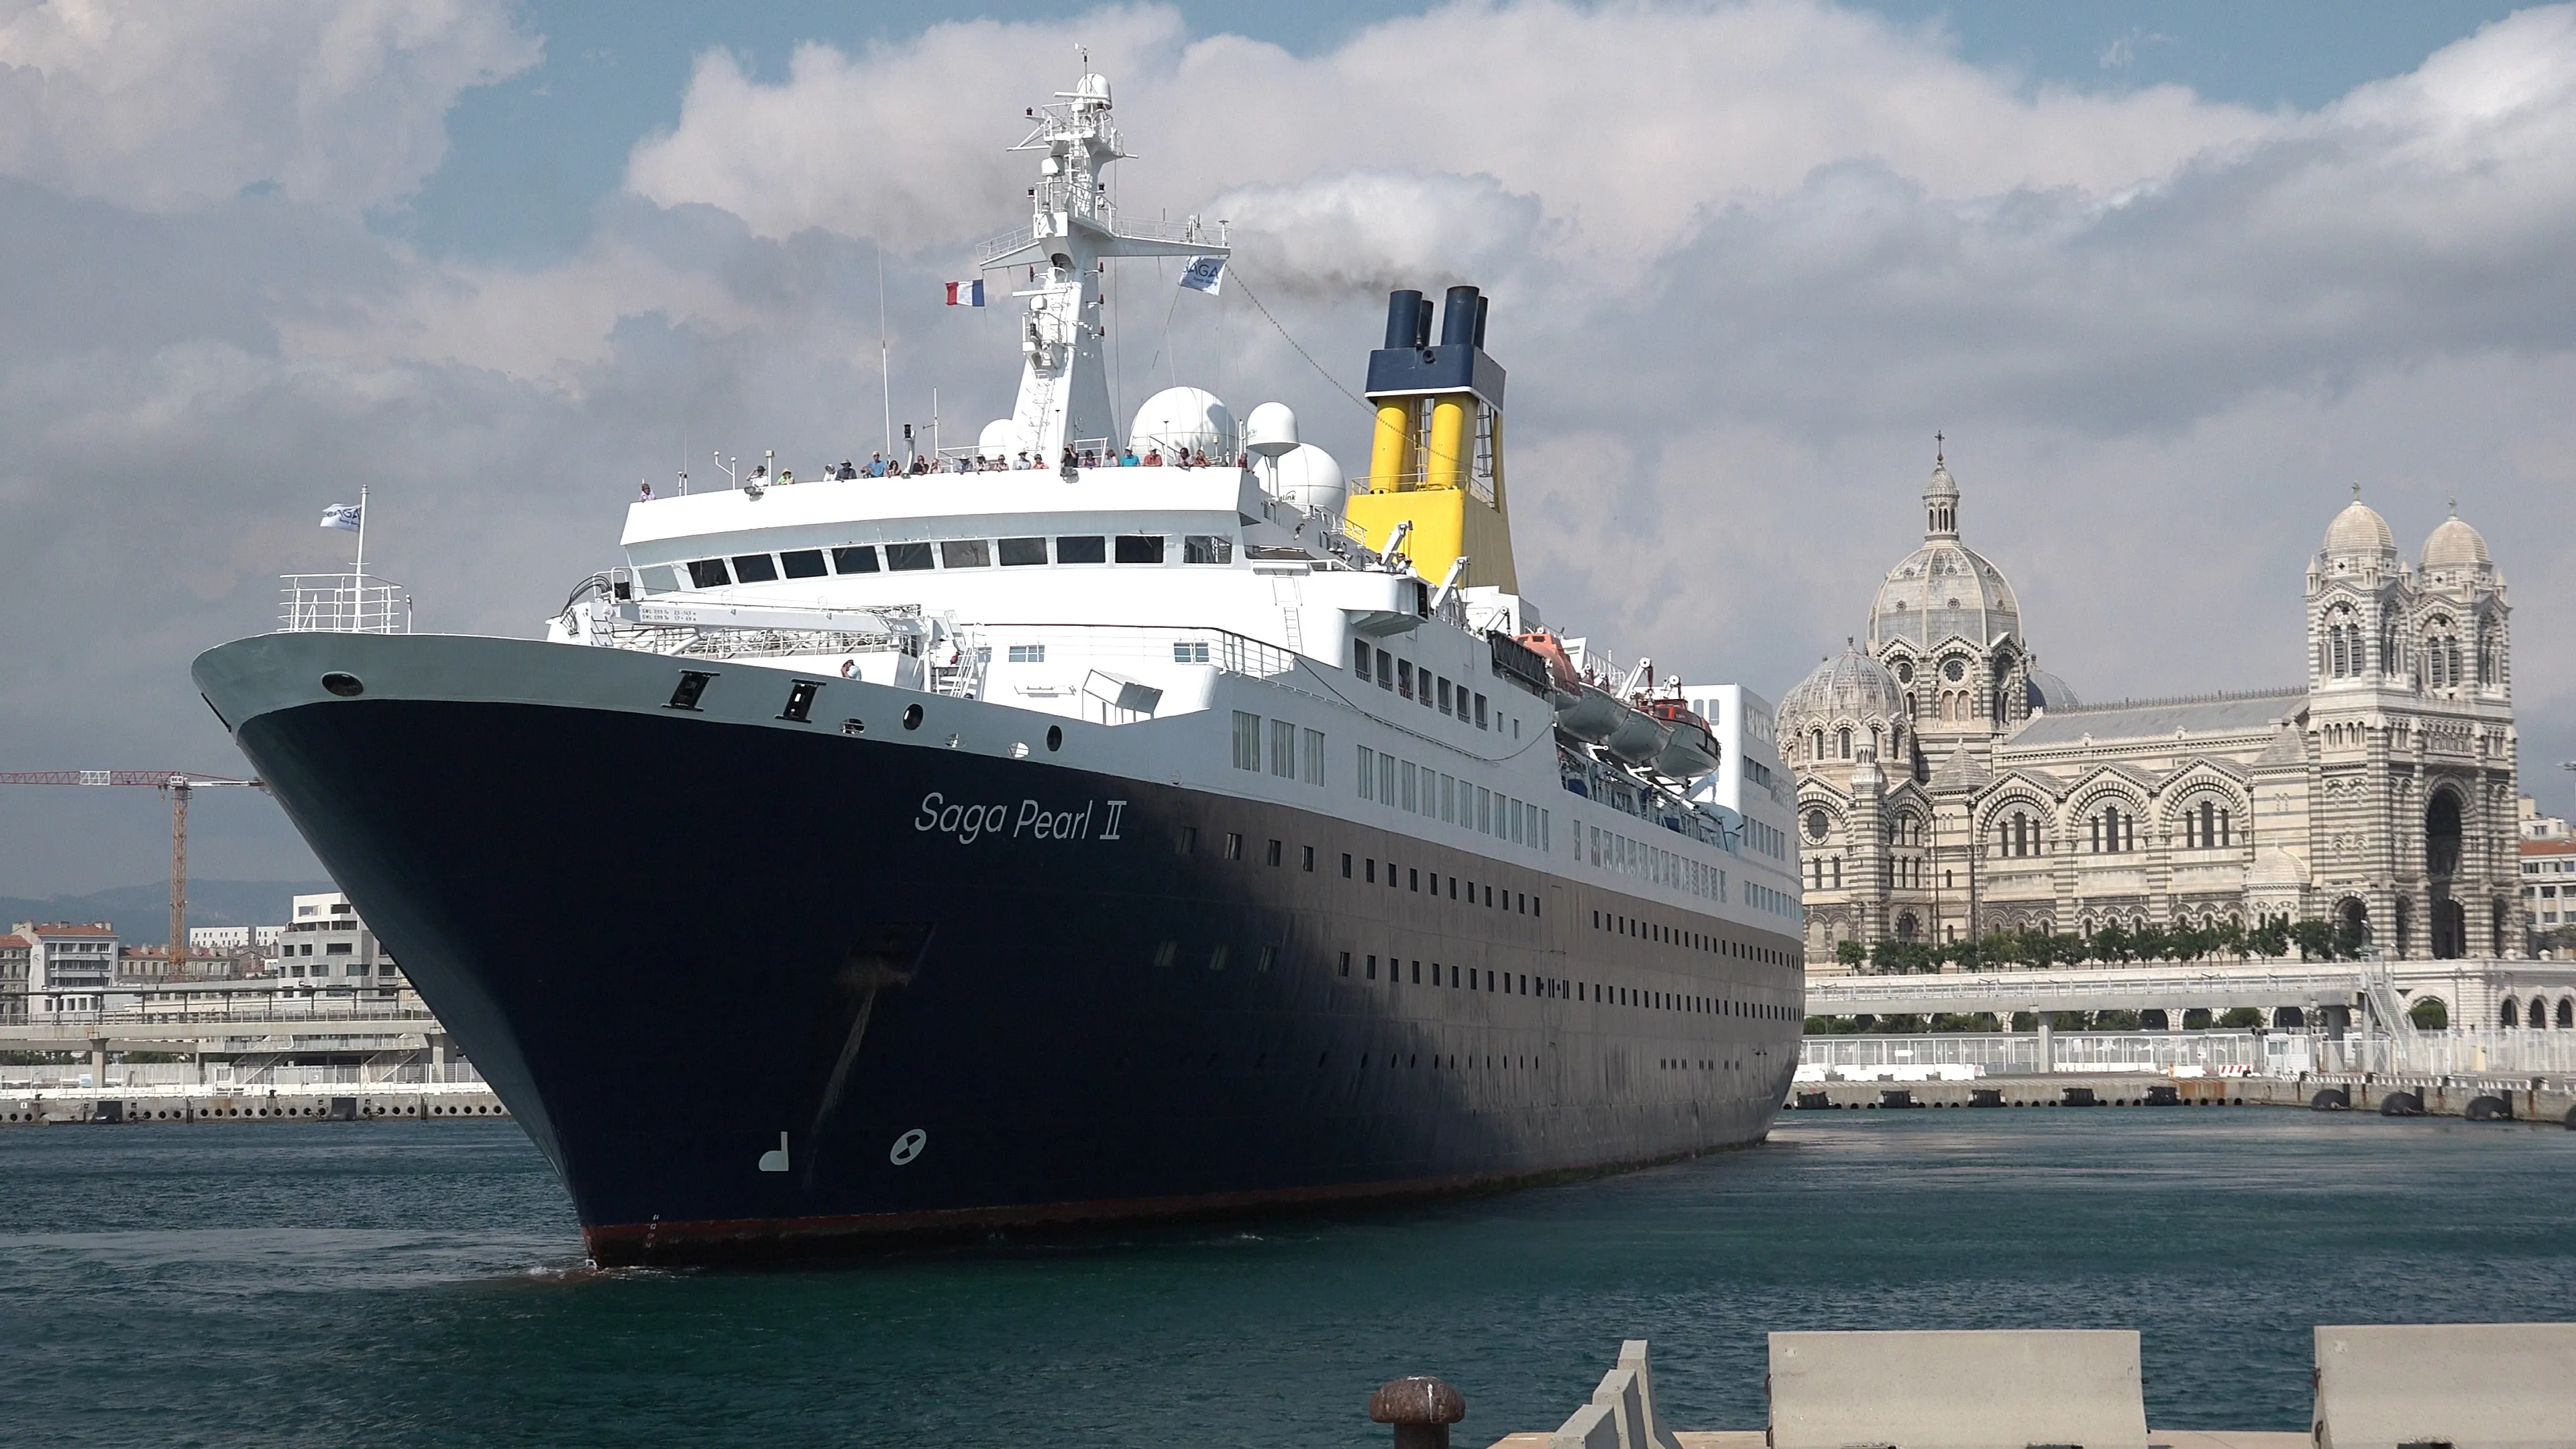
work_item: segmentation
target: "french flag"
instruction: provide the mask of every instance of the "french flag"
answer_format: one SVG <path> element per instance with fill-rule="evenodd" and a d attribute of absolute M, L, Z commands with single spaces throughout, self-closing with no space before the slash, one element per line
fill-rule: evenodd
<path fill-rule="evenodd" d="M 981 307 L 985 305 L 985 293 L 984 282 L 980 278 L 970 281 L 950 281 L 945 283 L 947 305 Z"/>

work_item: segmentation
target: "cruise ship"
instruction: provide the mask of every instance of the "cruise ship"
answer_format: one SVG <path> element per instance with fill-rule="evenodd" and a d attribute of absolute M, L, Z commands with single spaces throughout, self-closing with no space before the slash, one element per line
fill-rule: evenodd
<path fill-rule="evenodd" d="M 1665 1162 L 1762 1138 L 1792 1079 L 1804 981 L 1788 804 L 1764 706 L 1735 685 L 1689 685 L 1553 625 L 1518 587 L 1505 482 L 1505 372 L 1486 348 L 1490 301 L 1472 286 L 1395 293 L 1348 434 L 1370 440 L 1365 476 L 1352 477 L 1276 402 L 1236 415 L 1205 390 L 1173 387 L 1114 418 L 1099 341 L 1110 261 L 1161 256 L 1222 268 L 1225 228 L 1120 217 L 1101 176 L 1123 152 L 1106 79 L 1092 74 L 1030 115 L 1031 215 L 976 249 L 981 274 L 1020 299 L 1018 398 L 974 443 L 879 477 L 782 469 L 631 505 L 617 563 L 586 578 L 538 639 L 414 634 L 364 576 L 297 590 L 285 630 L 212 648 L 193 667 L 202 693 L 320 857 L 561 1176 L 601 1265 L 737 1261 L 1008 1229 L 1238 1213 L 1510 1187 Z"/>

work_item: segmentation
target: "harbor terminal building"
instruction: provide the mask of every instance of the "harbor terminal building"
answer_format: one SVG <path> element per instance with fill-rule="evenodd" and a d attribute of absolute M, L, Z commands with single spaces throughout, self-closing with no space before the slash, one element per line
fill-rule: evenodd
<path fill-rule="evenodd" d="M 1860 635 L 1785 694 L 1777 711 L 1778 747 L 1794 775 L 1810 969 L 1832 972 L 1840 943 L 1897 940 L 1942 944 L 2025 930 L 2062 934 L 2318 919 L 2339 925 L 2391 960 L 2516 957 L 2526 951 L 2506 588 L 2478 531 L 2454 515 L 2434 530 L 2410 567 L 2384 518 L 2356 496 L 2329 524 L 2304 579 L 2305 679 L 2276 689 L 2093 705 L 2039 664 L 2005 573 L 1962 541 L 1959 484 L 1938 460 L 1922 493 L 1924 541 L 1886 573 Z"/>

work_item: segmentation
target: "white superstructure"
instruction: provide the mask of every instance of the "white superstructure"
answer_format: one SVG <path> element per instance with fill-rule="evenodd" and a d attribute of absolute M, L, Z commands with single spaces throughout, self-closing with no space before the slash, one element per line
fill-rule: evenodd
<path fill-rule="evenodd" d="M 980 246 L 978 262 L 1026 280 L 1021 389 L 1014 417 L 990 424 L 972 453 L 905 476 L 778 481 L 636 502 L 627 513 L 623 563 L 587 580 L 549 627 L 549 639 L 778 670 L 782 720 L 831 721 L 833 680 L 859 680 L 987 706 L 1014 751 L 1059 751 L 1073 731 L 1084 767 L 1286 803 L 1432 838 L 1482 836 L 1496 849 L 1552 858 L 1559 874 L 1608 873 L 1626 889 L 1795 938 L 1800 927 L 1776 758 L 1735 685 L 1658 690 L 1649 665 L 1619 674 L 1598 641 L 1576 641 L 1579 674 L 1555 683 L 1515 635 L 1555 649 L 1531 603 L 1499 586 L 1465 587 L 1467 557 L 1411 558 L 1407 525 L 1371 543 L 1343 512 L 1351 484 L 1277 402 L 1236 416 L 1209 393 L 1176 387 L 1147 400 L 1122 439 L 1110 418 L 1097 341 L 1100 278 L 1109 257 L 1224 255 L 1221 233 L 1118 223 L 1098 177 L 1121 152 L 1104 79 L 1086 75 L 1021 146 L 1041 155 L 1032 221 Z M 1500 477 L 1499 409 L 1488 406 L 1476 466 Z M 1672 709 L 1716 699 L 1723 745 Z M 1484 304 L 1452 334 L 1481 361 Z"/>

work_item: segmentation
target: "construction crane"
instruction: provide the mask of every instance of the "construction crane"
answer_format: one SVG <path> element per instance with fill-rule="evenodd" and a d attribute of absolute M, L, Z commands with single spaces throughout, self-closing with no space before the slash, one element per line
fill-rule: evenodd
<path fill-rule="evenodd" d="M 192 792 L 198 788 L 247 787 L 265 789 L 264 782 L 182 771 L 100 770 L 0 772 L 0 784 L 151 787 L 161 790 L 172 803 L 172 844 L 169 967 L 174 974 L 186 963 L 187 940 L 185 928 L 188 806 Z"/>

